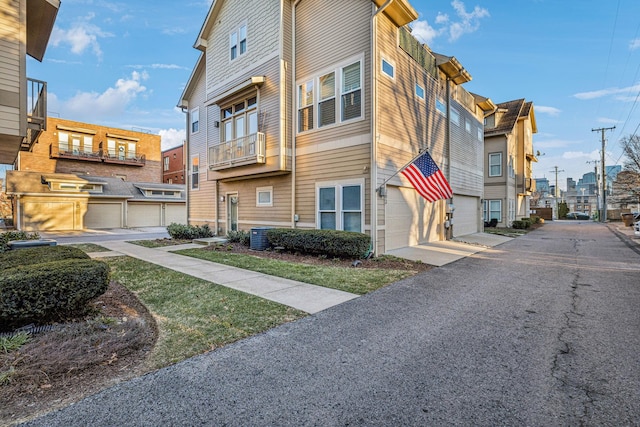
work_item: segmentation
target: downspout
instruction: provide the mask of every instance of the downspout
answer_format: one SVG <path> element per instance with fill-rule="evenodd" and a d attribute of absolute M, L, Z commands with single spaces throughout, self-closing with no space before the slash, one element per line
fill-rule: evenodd
<path fill-rule="evenodd" d="M 387 0 L 384 4 L 373 13 L 371 21 L 371 101 L 372 104 L 371 109 L 371 155 L 370 178 L 370 194 L 371 204 L 370 208 L 371 244 L 373 254 L 377 255 L 378 250 L 377 246 L 378 242 L 377 224 L 378 220 L 377 209 L 378 203 L 377 180 L 378 176 L 377 163 L 377 149 L 378 139 L 377 134 L 378 130 L 377 117 L 377 30 L 376 26 L 378 14 L 384 11 L 394 0 Z"/>
<path fill-rule="evenodd" d="M 190 152 L 190 129 L 189 125 L 190 119 L 190 113 L 188 107 L 182 106 L 181 107 L 182 112 L 185 113 L 185 121 L 186 119 L 185 128 L 185 144 L 184 142 L 185 149 L 183 150 L 185 154 L 184 159 L 186 164 L 185 171 L 185 181 L 186 185 L 185 192 L 186 219 L 187 225 L 189 225 L 190 211 L 190 206 L 189 208 L 190 201 L 189 188 L 191 184 L 191 176 L 190 169 L 191 165 Z"/>
<path fill-rule="evenodd" d="M 451 184 L 451 95 L 450 84 L 451 78 L 447 76 L 446 81 L 446 100 L 447 104 L 446 111 L 445 144 L 447 152 L 447 179 Z M 449 235 L 453 236 L 453 225 L 450 216 L 449 229 L 444 230 L 444 240 L 449 240 Z M 445 205 L 445 213 L 444 218 L 446 222 L 447 208 Z M 450 202 L 453 203 L 453 195 Z"/>
<path fill-rule="evenodd" d="M 292 143 L 291 150 L 291 167 L 292 171 L 291 180 L 291 218 L 292 228 L 296 228 L 297 223 L 296 218 L 296 126 L 297 120 L 296 107 L 297 103 L 296 98 L 296 8 L 301 0 L 296 0 L 292 6 L 292 62 L 291 66 L 292 86 L 292 101 L 291 108 L 292 112 L 291 129 L 291 139 Z"/>

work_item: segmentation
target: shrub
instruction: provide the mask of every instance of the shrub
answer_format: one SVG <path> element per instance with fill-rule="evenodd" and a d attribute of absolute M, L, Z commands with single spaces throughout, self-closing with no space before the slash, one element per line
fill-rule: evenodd
<path fill-rule="evenodd" d="M 56 261 L 67 259 L 89 259 L 90 257 L 80 249 L 68 246 L 44 246 L 8 251 L 0 254 L 0 270 L 16 267 Z"/>
<path fill-rule="evenodd" d="M 10 250 L 8 243 L 9 241 L 18 240 L 36 240 L 40 238 L 40 236 L 37 232 L 35 233 L 30 233 L 22 231 L 10 231 L 8 232 L 0 233 L 0 253 Z"/>
<path fill-rule="evenodd" d="M 267 230 L 267 239 L 272 246 L 281 247 L 288 251 L 315 254 L 320 254 L 332 257 L 353 258 L 359 258 L 364 257 L 368 254 L 371 243 L 369 236 L 361 233 L 344 231 L 330 230 L 315 230 L 287 229 L 275 228 Z"/>
<path fill-rule="evenodd" d="M 533 224 L 538 224 L 543 223 L 543 219 L 540 216 L 534 215 L 530 217 L 530 218 Z"/>
<path fill-rule="evenodd" d="M 213 233 L 207 223 L 201 226 L 188 225 L 172 223 L 167 227 L 167 232 L 173 239 L 190 240 L 200 238 L 212 237 Z"/>
<path fill-rule="evenodd" d="M 517 229 L 527 229 L 531 226 L 531 222 L 524 219 L 522 220 L 516 220 L 512 222 L 512 228 Z"/>
<path fill-rule="evenodd" d="M 242 244 L 245 246 L 249 246 L 250 244 L 250 233 L 245 231 L 239 230 L 241 231 L 231 231 L 227 232 L 226 239 L 227 237 L 227 241 L 232 243 L 237 242 Z"/>
<path fill-rule="evenodd" d="M 14 328 L 33 323 L 43 323 L 71 318 L 86 314 L 87 303 L 106 292 L 109 282 L 109 266 L 101 261 L 86 259 L 68 259 L 64 260 L 16 267 L 4 270 L 0 280 L 0 323 L 3 328 Z"/>

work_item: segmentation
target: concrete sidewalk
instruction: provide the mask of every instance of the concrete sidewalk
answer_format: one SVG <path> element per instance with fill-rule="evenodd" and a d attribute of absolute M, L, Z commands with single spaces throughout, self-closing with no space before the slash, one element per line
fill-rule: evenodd
<path fill-rule="evenodd" d="M 338 290 L 304 283 L 251 271 L 176 254 L 169 252 L 187 247 L 203 247 L 199 245 L 187 245 L 159 248 L 147 248 L 122 241 L 103 241 L 98 244 L 114 252 L 92 252 L 93 257 L 113 256 L 115 252 L 142 260 L 223 286 L 251 294 L 313 314 L 357 297 L 357 295 Z"/>

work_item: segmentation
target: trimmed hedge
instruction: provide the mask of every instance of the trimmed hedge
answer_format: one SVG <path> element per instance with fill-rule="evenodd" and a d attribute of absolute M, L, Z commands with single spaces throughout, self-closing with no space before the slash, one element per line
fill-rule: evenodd
<path fill-rule="evenodd" d="M 5 252 L 10 250 L 8 243 L 9 241 L 18 240 L 36 240 L 40 238 L 40 236 L 37 232 L 33 233 L 30 233 L 22 231 L 10 231 L 1 233 L 0 234 L 0 253 Z"/>
<path fill-rule="evenodd" d="M 250 233 L 242 230 L 238 231 L 228 231 L 226 237 L 227 241 L 233 243 L 237 242 L 245 246 L 250 246 Z"/>
<path fill-rule="evenodd" d="M 524 218 L 520 220 L 516 220 L 512 222 L 512 228 L 517 229 L 526 229 L 530 228 L 532 223 L 530 218 Z"/>
<path fill-rule="evenodd" d="M 44 246 L 8 251 L 0 254 L 0 270 L 3 270 L 16 267 L 56 261 L 68 259 L 91 259 L 88 255 L 80 249 L 68 246 Z"/>
<path fill-rule="evenodd" d="M 33 323 L 43 323 L 62 320 L 86 314 L 88 302 L 106 292 L 109 282 L 109 266 L 101 261 L 86 259 L 69 259 L 65 260 L 16 267 L 4 270 L 0 279 L 0 323 L 5 328 L 14 328 Z"/>
<path fill-rule="evenodd" d="M 190 240 L 198 238 L 205 238 L 213 236 L 213 232 L 207 223 L 201 226 L 188 225 L 175 223 L 171 223 L 167 228 L 168 234 L 174 239 L 186 240 Z"/>
<path fill-rule="evenodd" d="M 366 257 L 370 249 L 371 241 L 369 236 L 361 233 L 355 232 L 333 230 L 299 229 L 289 229 L 275 228 L 266 230 L 266 235 L 270 244 L 275 247 L 281 247 L 288 251 L 315 254 L 320 254 L 332 257 L 349 258 L 359 258 Z"/>

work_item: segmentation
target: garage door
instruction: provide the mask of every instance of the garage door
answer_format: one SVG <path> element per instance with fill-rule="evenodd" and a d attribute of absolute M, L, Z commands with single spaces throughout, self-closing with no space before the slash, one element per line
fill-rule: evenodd
<path fill-rule="evenodd" d="M 89 229 L 97 229 L 120 228 L 122 227 L 122 203 L 89 203 L 88 206 L 87 211 L 84 216 L 84 228 Z"/>
<path fill-rule="evenodd" d="M 75 230 L 75 206 L 74 202 L 67 202 L 61 201 L 59 202 L 26 202 L 22 204 L 22 229 L 26 231 L 43 231 L 66 230 Z"/>
<path fill-rule="evenodd" d="M 478 208 L 479 206 L 479 198 L 475 197 L 467 196 L 454 195 L 453 202 L 455 207 L 454 216 L 454 222 L 453 231 L 454 237 L 475 233 L 479 231 L 479 218 L 481 213 Z"/>
<path fill-rule="evenodd" d="M 165 221 L 164 225 L 167 226 L 172 223 L 183 224 L 187 224 L 186 204 L 165 204 Z"/>
<path fill-rule="evenodd" d="M 413 188 L 395 187 L 387 186 L 387 202 L 385 208 L 386 219 L 385 224 L 385 251 L 398 248 L 415 245 L 419 243 L 438 240 L 438 222 L 431 219 L 437 219 L 437 204 L 425 202 Z"/>
<path fill-rule="evenodd" d="M 160 203 L 128 203 L 127 224 L 128 227 L 147 227 L 160 226 L 162 225 L 161 212 L 162 211 Z"/>

